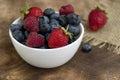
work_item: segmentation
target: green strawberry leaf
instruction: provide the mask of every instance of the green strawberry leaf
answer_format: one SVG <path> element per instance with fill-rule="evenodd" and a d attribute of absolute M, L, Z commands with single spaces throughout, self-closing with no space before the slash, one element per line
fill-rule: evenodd
<path fill-rule="evenodd" d="M 64 32 L 65 34 L 69 36 L 70 39 L 74 38 L 72 37 L 72 33 L 68 32 L 69 26 L 67 26 L 66 30 L 64 27 L 60 27 Z"/>
<path fill-rule="evenodd" d="M 24 18 L 24 14 L 28 14 L 29 13 L 29 9 L 30 7 L 28 3 L 26 3 L 26 5 L 24 9 L 20 9 L 20 13 L 23 18 Z"/>

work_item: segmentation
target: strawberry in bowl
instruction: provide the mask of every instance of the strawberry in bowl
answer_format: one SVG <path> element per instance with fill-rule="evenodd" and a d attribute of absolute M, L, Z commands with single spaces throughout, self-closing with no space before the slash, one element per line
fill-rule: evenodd
<path fill-rule="evenodd" d="M 73 12 L 73 11 L 66 12 L 65 14 L 60 14 L 59 13 L 54 11 L 54 9 L 50 8 L 45 9 L 42 13 L 42 9 L 34 7 L 32 7 L 26 10 L 28 10 L 28 13 L 24 13 L 24 18 L 21 18 L 21 17 L 17 19 L 12 23 L 10 28 L 9 30 L 9 34 L 12 42 L 16 50 L 21 57 L 28 63 L 34 66 L 42 68 L 52 68 L 57 67 L 66 63 L 67 62 L 74 56 L 80 45 L 83 37 L 84 31 L 84 29 L 80 19 L 80 16 L 74 13 Z M 69 5 L 67 5 L 63 7 L 65 8 L 66 6 L 68 9 Z M 29 13 L 31 10 L 36 12 Z M 60 9 L 63 8 L 62 6 Z M 64 11 L 62 12 L 64 13 Z"/>

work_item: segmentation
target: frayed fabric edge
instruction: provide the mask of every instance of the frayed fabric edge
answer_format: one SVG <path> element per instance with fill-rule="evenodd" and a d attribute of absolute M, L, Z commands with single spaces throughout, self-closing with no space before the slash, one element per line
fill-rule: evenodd
<path fill-rule="evenodd" d="M 98 46 L 98 48 L 102 48 L 106 46 L 107 48 L 107 50 L 112 51 L 114 53 L 120 54 L 120 45 L 118 45 L 110 44 L 109 42 L 105 42 L 97 39 L 86 34 L 85 34 L 83 39 L 83 43 L 88 43 L 94 46 Z"/>

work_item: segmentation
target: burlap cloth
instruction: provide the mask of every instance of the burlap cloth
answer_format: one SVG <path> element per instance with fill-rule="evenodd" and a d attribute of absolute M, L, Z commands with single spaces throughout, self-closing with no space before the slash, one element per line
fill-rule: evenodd
<path fill-rule="evenodd" d="M 85 32 L 84 40 L 82 41 L 87 42 L 88 42 L 93 45 L 95 46 L 99 46 L 100 48 L 106 45 L 108 50 L 110 50 L 116 53 L 120 53 L 120 9 L 119 11 L 120 7 L 120 1 L 118 0 L 113 0 L 115 1 L 109 0 L 110 1 L 105 0 L 107 1 L 103 0 L 99 0 L 98 3 L 98 5 L 104 9 L 105 11 L 106 9 L 108 19 L 107 23 L 103 28 L 96 32 L 93 32 L 88 29 L 87 17 L 86 19 L 85 17 L 85 29 L 86 27 Z"/>

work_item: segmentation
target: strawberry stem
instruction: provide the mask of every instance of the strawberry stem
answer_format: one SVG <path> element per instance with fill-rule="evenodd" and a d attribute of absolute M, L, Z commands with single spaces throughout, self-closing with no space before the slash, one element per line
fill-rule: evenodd
<path fill-rule="evenodd" d="M 20 10 L 20 11 L 22 18 L 24 18 L 24 14 L 28 14 L 29 13 L 29 9 L 30 7 L 28 3 L 26 1 L 26 5 L 25 8 Z"/>
<path fill-rule="evenodd" d="M 99 6 L 98 6 L 95 8 L 101 11 L 106 14 L 108 13 Z"/>
<path fill-rule="evenodd" d="M 69 26 L 67 26 L 66 30 L 64 27 L 60 27 L 64 32 L 67 36 L 68 35 L 71 40 L 72 38 L 72 33 L 68 32 Z"/>
<path fill-rule="evenodd" d="M 67 26 L 66 31 L 68 31 L 69 27 L 70 26 Z"/>

